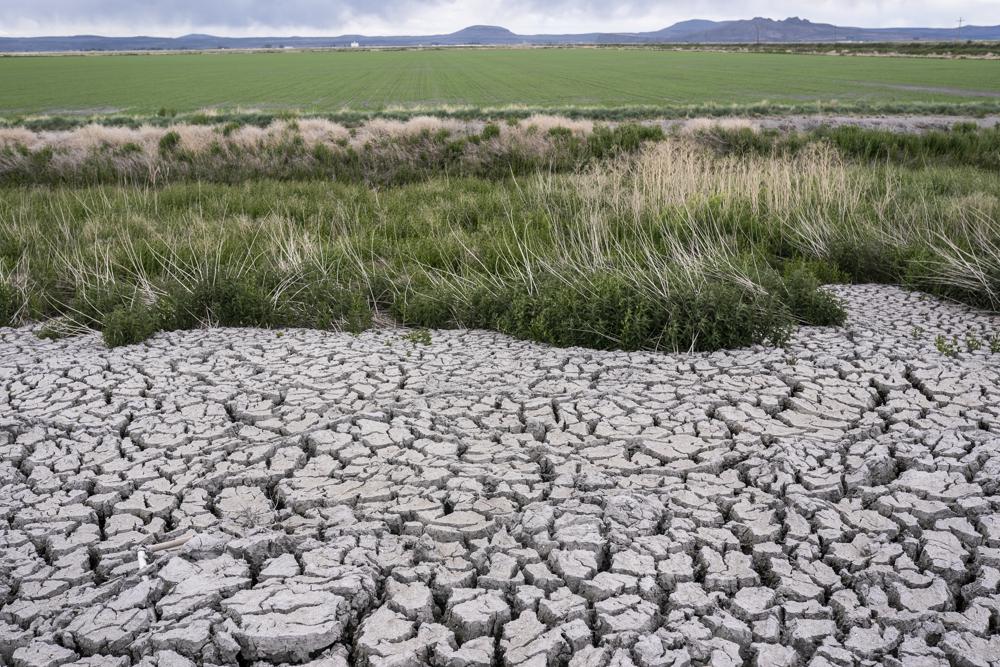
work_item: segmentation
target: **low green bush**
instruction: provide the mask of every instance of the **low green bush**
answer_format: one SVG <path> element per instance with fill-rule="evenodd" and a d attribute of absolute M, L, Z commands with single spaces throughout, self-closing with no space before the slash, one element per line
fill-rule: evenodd
<path fill-rule="evenodd" d="M 696 133 L 695 138 L 721 155 L 742 155 L 796 154 L 808 145 L 822 142 L 833 146 L 847 159 L 865 163 L 902 165 L 912 167 L 937 165 L 973 166 L 986 169 L 1000 169 L 1000 127 L 981 128 L 974 123 L 959 123 L 951 128 L 911 132 L 866 128 L 854 125 L 832 127 L 826 126 L 807 132 L 789 132 L 767 129 L 711 127 Z"/>
<path fill-rule="evenodd" d="M 166 156 L 175 152 L 180 145 L 181 139 L 180 135 L 175 131 L 169 131 L 161 137 L 158 145 L 159 151 L 162 156 Z"/>
<path fill-rule="evenodd" d="M 587 147 L 591 156 L 600 159 L 623 153 L 633 152 L 639 149 L 643 143 L 650 141 L 657 141 L 665 138 L 662 128 L 658 126 L 646 125 L 631 123 L 626 123 L 612 127 L 600 125 L 595 127 L 593 131 L 587 138 Z"/>
<path fill-rule="evenodd" d="M 613 273 L 601 273 L 573 279 L 552 275 L 540 276 L 532 288 L 514 283 L 496 291 L 479 287 L 465 293 L 418 281 L 395 306 L 393 312 L 404 325 L 431 328 L 469 327 L 495 329 L 518 338 L 562 346 L 612 350 L 616 349 L 709 350 L 762 343 L 783 344 L 795 324 L 785 303 L 769 294 L 726 283 L 709 283 L 699 289 L 679 288 L 667 297 L 652 297 L 629 279 Z"/>
<path fill-rule="evenodd" d="M 245 278 L 232 275 L 221 275 L 210 281 L 204 280 L 180 289 L 173 289 L 158 302 L 163 328 L 170 330 L 196 328 L 207 323 L 230 327 L 270 327 L 283 325 L 287 322 L 280 307 L 262 287 Z"/>
<path fill-rule="evenodd" d="M 846 313 L 841 302 L 833 294 L 821 289 L 821 282 L 807 265 L 802 263 L 791 263 L 785 266 L 782 284 L 784 300 L 793 316 L 801 323 L 816 326 L 831 326 L 844 324 Z"/>
<path fill-rule="evenodd" d="M 0 326 L 12 326 L 15 322 L 15 318 L 21 306 L 20 302 L 20 298 L 13 286 L 0 282 Z"/>
<path fill-rule="evenodd" d="M 102 338 L 109 347 L 115 347 L 136 344 L 146 340 L 160 329 L 158 319 L 154 311 L 144 304 L 134 304 L 127 306 L 118 306 L 105 315 L 101 324 Z"/>
<path fill-rule="evenodd" d="M 625 349 L 706 350 L 741 347 L 766 341 L 782 345 L 790 331 L 792 323 L 781 303 L 766 294 L 755 293 L 730 284 L 711 283 L 698 290 L 678 288 L 667 297 L 653 298 L 637 289 L 631 282 L 614 275 L 589 277 L 585 289 L 555 278 L 540 283 L 536 292 L 512 295 L 510 308 L 500 321 L 500 330 L 518 337 L 564 346 L 580 346 L 601 349 Z"/>
<path fill-rule="evenodd" d="M 790 260 L 785 261 L 782 267 L 783 272 L 786 277 L 792 273 L 804 271 L 812 275 L 820 285 L 846 284 L 851 282 L 851 276 L 842 270 L 834 262 L 812 258 L 797 257 Z"/>
<path fill-rule="evenodd" d="M 300 277 L 300 284 L 284 293 L 274 289 L 288 278 L 263 271 L 250 274 L 237 274 L 234 270 L 223 267 L 214 279 L 182 284 L 165 280 L 158 288 L 160 295 L 155 303 L 149 305 L 133 300 L 116 305 L 111 304 L 124 299 L 122 291 L 93 292 L 87 296 L 89 308 L 97 313 L 104 311 L 104 315 L 91 324 L 101 329 L 105 342 L 112 347 L 137 343 L 160 331 L 186 330 L 209 326 L 275 328 L 293 326 L 361 332 L 372 325 L 372 309 L 359 285 L 342 285 L 317 276 Z"/>
<path fill-rule="evenodd" d="M 500 127 L 494 123 L 487 123 L 484 127 L 480 135 L 481 140 L 488 141 L 499 137 L 501 133 Z"/>

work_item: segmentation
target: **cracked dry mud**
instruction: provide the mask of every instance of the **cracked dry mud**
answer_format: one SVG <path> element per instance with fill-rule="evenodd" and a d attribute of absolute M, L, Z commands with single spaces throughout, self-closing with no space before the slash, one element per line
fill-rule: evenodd
<path fill-rule="evenodd" d="M 853 665 L 1000 665 L 1000 357 L 983 350 L 946 359 L 933 348 L 935 334 L 994 333 L 1000 320 L 893 287 L 838 287 L 852 314 L 846 329 L 802 329 L 785 349 L 760 348 L 700 355 L 557 350 L 484 332 L 434 332 L 431 345 L 414 345 L 392 330 L 352 335 L 305 331 L 210 330 L 159 335 L 145 345 L 107 351 L 94 336 L 46 343 L 27 330 L 0 331 L 0 662 L 20 667 L 242 665 L 281 664 L 468 667 L 499 665 Z M 153 553 L 140 571 L 138 549 L 193 533 L 196 537 L 172 551 Z"/>

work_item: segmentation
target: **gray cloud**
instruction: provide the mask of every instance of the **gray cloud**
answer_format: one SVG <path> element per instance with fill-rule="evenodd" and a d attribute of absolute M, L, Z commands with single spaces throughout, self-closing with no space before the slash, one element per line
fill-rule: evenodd
<path fill-rule="evenodd" d="M 801 0 L 627 0 L 615 3 L 605 0 L 3 0 L 0 4 L 0 34 L 16 35 L 81 33 L 174 35 L 192 31 L 234 35 L 291 34 L 336 34 L 354 32 L 373 34 L 424 34 L 451 31 L 473 23 L 500 24 L 522 33 L 609 30 L 621 31 L 657 29 L 688 18 L 729 19 L 759 15 L 778 18 L 797 14 L 813 20 L 865 26 L 915 25 L 953 26 L 960 15 L 969 23 L 997 23 L 997 0 L 815 0 L 804 6 Z"/>

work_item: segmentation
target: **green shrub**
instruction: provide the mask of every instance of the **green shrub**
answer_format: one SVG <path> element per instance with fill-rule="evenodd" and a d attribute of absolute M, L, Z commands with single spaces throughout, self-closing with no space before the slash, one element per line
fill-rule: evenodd
<path fill-rule="evenodd" d="M 480 135 L 481 140 L 486 141 L 500 137 L 501 131 L 499 126 L 494 123 L 487 123 L 484 127 Z"/>
<path fill-rule="evenodd" d="M 54 156 L 54 149 L 50 146 L 46 146 L 30 153 L 30 159 L 28 167 L 31 173 L 46 174 Z"/>
<path fill-rule="evenodd" d="M 831 326 L 844 324 L 846 313 L 840 300 L 830 293 L 819 288 L 821 283 L 807 265 L 799 263 L 789 263 L 785 268 L 782 284 L 784 300 L 793 316 L 802 323 L 815 326 Z"/>
<path fill-rule="evenodd" d="M 170 330 L 183 330 L 196 328 L 208 322 L 222 326 L 269 327 L 285 325 L 285 321 L 280 310 L 268 292 L 249 278 L 223 272 L 210 280 L 203 280 L 191 285 L 177 287 L 168 292 L 158 303 L 163 328 Z"/>
<path fill-rule="evenodd" d="M 161 155 L 168 155 L 176 151 L 180 147 L 181 137 L 176 131 L 169 131 L 162 136 L 159 142 L 159 151 Z"/>
<path fill-rule="evenodd" d="M 5 283 L 0 283 L 0 327 L 12 326 L 15 322 L 15 318 L 21 306 L 19 296 L 14 287 Z"/>
<path fill-rule="evenodd" d="M 288 313 L 285 318 L 289 325 L 302 325 L 320 329 L 342 329 L 356 333 L 370 328 L 372 321 L 372 310 L 361 285 L 348 284 L 344 285 L 320 278 L 306 277 L 303 288 L 291 303 L 287 303 L 283 306 Z"/>
<path fill-rule="evenodd" d="M 762 155 L 775 150 L 780 135 L 775 131 L 762 131 L 751 128 L 728 128 L 716 126 L 699 131 L 696 136 L 700 143 L 713 149 L 719 155 Z"/>
<path fill-rule="evenodd" d="M 835 239 L 831 242 L 829 250 L 829 261 L 837 268 L 838 272 L 849 277 L 854 282 L 869 282 L 886 283 L 897 282 L 905 270 L 906 258 L 901 249 L 893 247 L 874 238 L 862 239 Z"/>
<path fill-rule="evenodd" d="M 709 284 L 698 290 L 678 289 L 667 297 L 651 297 L 625 278 L 612 274 L 590 276 L 577 284 L 553 277 L 540 280 L 534 292 L 515 291 L 508 295 L 509 306 L 499 318 L 499 329 L 514 336 L 561 346 L 579 346 L 600 349 L 625 349 L 707 350 L 742 347 L 767 341 L 780 345 L 787 339 L 793 324 L 783 304 L 770 296 L 725 283 Z"/>
<path fill-rule="evenodd" d="M 147 339 L 160 329 L 156 316 L 151 309 L 143 304 L 134 304 L 130 306 L 119 306 L 105 315 L 102 322 L 102 338 L 109 347 L 115 347 L 136 344 Z"/>
<path fill-rule="evenodd" d="M 412 281 L 391 303 L 390 311 L 402 325 L 433 329 L 453 327 L 457 320 L 455 295 L 434 286 L 424 277 L 417 275 Z"/>
<path fill-rule="evenodd" d="M 330 147 L 322 143 L 317 143 L 312 150 L 312 156 L 319 165 L 326 167 L 332 166 L 336 163 L 337 155 Z"/>
<path fill-rule="evenodd" d="M 800 270 L 806 271 L 814 276 L 820 285 L 846 284 L 851 282 L 851 276 L 842 270 L 834 263 L 829 261 L 816 259 L 798 258 L 784 262 L 783 271 L 786 276 L 790 273 Z"/>
<path fill-rule="evenodd" d="M 612 128 L 605 126 L 596 126 L 588 137 L 587 145 L 592 157 L 600 159 L 623 153 L 636 152 L 645 142 L 663 140 L 665 136 L 661 127 L 631 123 L 625 123 Z"/>

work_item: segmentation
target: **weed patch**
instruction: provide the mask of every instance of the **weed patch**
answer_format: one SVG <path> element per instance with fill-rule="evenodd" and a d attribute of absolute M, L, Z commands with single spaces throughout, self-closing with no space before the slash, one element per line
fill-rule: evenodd
<path fill-rule="evenodd" d="M 142 304 L 136 304 L 129 306 L 118 306 L 105 315 L 101 324 L 102 336 L 106 344 L 111 347 L 115 347 L 140 343 L 150 337 L 160 329 L 158 319 L 149 307 Z"/>
<path fill-rule="evenodd" d="M 20 309 L 19 296 L 16 290 L 11 286 L 4 283 L 0 282 L 0 326 L 9 326 L 15 323 L 15 319 L 19 309 Z"/>

